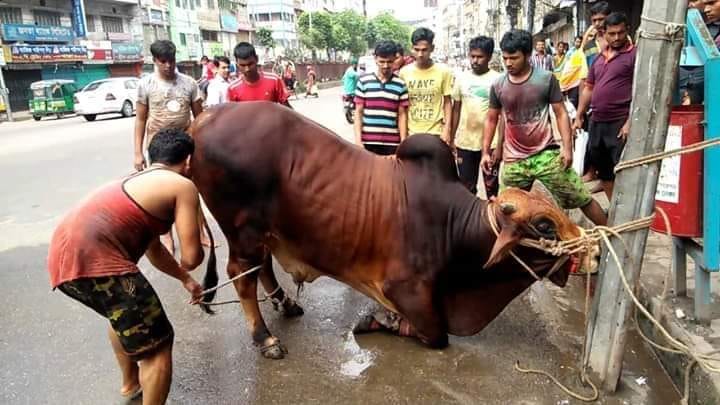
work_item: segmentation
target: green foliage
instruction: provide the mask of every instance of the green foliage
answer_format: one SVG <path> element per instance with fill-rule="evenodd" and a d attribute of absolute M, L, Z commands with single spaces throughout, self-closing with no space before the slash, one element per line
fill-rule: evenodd
<path fill-rule="evenodd" d="M 389 13 L 384 13 L 376 16 L 368 22 L 365 38 L 370 48 L 374 47 L 377 42 L 384 40 L 389 40 L 397 42 L 403 45 L 406 49 L 409 48 L 410 33 L 410 27 L 402 23 Z"/>
<path fill-rule="evenodd" d="M 266 28 L 261 28 L 256 31 L 255 35 L 257 43 L 265 47 L 270 48 L 274 48 L 276 44 L 274 39 L 272 35 L 272 31 Z"/>
<path fill-rule="evenodd" d="M 390 40 L 402 43 L 406 48 L 409 42 L 410 28 L 399 21 L 389 14 L 381 14 L 368 22 L 364 17 L 353 10 L 347 10 L 339 13 L 330 13 L 322 11 L 310 13 L 306 12 L 300 15 L 297 22 L 300 35 L 300 41 L 304 46 L 313 51 L 326 51 L 329 56 L 331 48 L 337 51 L 346 51 L 355 56 L 363 55 L 368 47 L 374 47 L 375 43 L 381 40 Z"/>

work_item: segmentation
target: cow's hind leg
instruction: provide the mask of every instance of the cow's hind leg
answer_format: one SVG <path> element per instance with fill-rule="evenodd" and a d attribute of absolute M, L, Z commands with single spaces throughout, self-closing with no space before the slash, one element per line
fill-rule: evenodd
<path fill-rule="evenodd" d="M 433 295 L 433 282 L 426 280 L 409 279 L 400 281 L 390 280 L 386 281 L 384 288 L 384 295 L 394 303 L 404 319 L 409 322 L 407 326 L 400 324 L 401 328 L 410 332 L 414 329 L 415 335 L 424 343 L 433 348 L 443 348 L 448 345 L 447 324 L 441 313 L 437 310 Z"/>
<path fill-rule="evenodd" d="M 238 294 L 255 345 L 259 347 L 264 357 L 274 359 L 282 359 L 287 352 L 285 348 L 276 337 L 272 336 L 268 329 L 260 312 L 257 297 L 257 286 L 258 272 L 253 272 L 233 282 L 235 288 Z M 259 263 L 262 255 L 258 256 L 260 260 L 250 261 L 241 261 L 236 254 L 231 251 L 227 268 L 228 277 L 232 278 L 252 268 L 254 263 Z"/>
<path fill-rule="evenodd" d="M 273 269 L 272 256 L 268 253 L 266 253 L 263 262 L 263 266 L 260 272 L 259 277 L 264 289 L 266 292 L 265 296 L 272 301 L 273 305 L 276 310 L 282 310 L 283 315 L 288 318 L 300 316 L 304 314 L 303 309 L 291 298 L 287 294 L 279 285 Z"/>

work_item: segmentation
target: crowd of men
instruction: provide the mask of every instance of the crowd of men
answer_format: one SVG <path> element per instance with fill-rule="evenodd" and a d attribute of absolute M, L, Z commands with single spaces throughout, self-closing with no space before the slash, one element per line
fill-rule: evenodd
<path fill-rule="evenodd" d="M 495 51 L 494 39 L 482 36 L 471 39 L 467 48 L 471 70 L 454 75 L 448 67 L 433 60 L 434 32 L 423 27 L 412 32 L 411 42 L 414 58 L 405 57 L 402 45 L 382 40 L 374 47 L 375 70 L 361 74 L 356 63 L 346 74 L 344 92 L 353 95 L 356 105 L 354 131 L 356 144 L 378 155 L 392 155 L 404 138 L 421 133 L 438 135 L 455 152 L 461 181 L 475 194 L 481 176 L 485 196 L 495 196 L 501 187 L 531 188 L 534 181 L 542 182 L 563 208 L 580 208 L 594 224 L 605 225 L 607 216 L 581 179 L 581 174 L 572 169 L 574 131 L 589 130 L 585 174 L 599 178 L 606 195 L 612 195 L 614 171 L 628 136 L 636 49 L 628 35 L 630 27 L 626 15 L 612 11 L 606 1 L 598 1 L 591 6 L 591 28 L 572 45 L 559 43 L 556 50 L 548 49 L 546 40 L 535 40 L 528 31 L 513 30 L 505 34 L 499 45 L 505 72 L 495 71 L 489 67 Z M 54 233 L 47 262 L 52 286 L 110 320 L 109 337 L 122 374 L 121 397 L 128 399 L 143 395 L 143 404 L 164 404 L 171 383 L 173 330 L 154 291 L 136 265 L 144 254 L 157 269 L 179 280 L 197 304 L 202 298 L 202 287 L 188 274 L 203 261 L 203 219 L 197 189 L 187 177 L 194 143 L 185 131 L 206 105 L 262 100 L 288 106 L 288 82 L 292 75 L 265 72 L 258 67 L 258 57 L 251 43 L 239 43 L 233 50 L 234 61 L 222 56 L 212 62 L 212 74 L 206 73 L 206 100 L 194 79 L 177 71 L 174 43 L 161 39 L 150 46 L 156 72 L 140 80 L 134 140 L 134 175 L 106 185 L 65 216 Z M 703 9 L 711 34 L 720 47 L 720 0 L 690 0 L 690 6 Z M 680 73 L 680 94 L 696 103 L 700 91 L 698 70 L 686 69 Z M 182 255 L 176 260 L 170 230 L 174 223 Z M 573 122 L 568 113 L 568 104 L 577 109 Z M 230 81 L 233 69 L 240 80 Z"/>

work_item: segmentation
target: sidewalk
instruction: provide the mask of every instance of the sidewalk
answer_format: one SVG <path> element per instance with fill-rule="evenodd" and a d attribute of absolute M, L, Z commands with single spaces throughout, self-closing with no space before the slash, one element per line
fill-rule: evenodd
<path fill-rule="evenodd" d="M 687 269 L 687 296 L 675 296 L 674 276 L 671 272 L 672 250 L 672 242 L 667 235 L 650 231 L 643 262 L 638 289 L 638 298 L 653 316 L 658 319 L 671 336 L 689 346 L 690 350 L 696 354 L 709 354 L 713 351 L 720 350 L 720 308 L 713 308 L 711 325 L 703 325 L 696 321 L 694 315 L 694 264 L 688 256 Z M 695 365 L 690 376 L 688 404 L 720 404 L 720 374 L 708 372 Z M 645 348 L 655 354 L 670 377 L 682 397 L 685 387 L 685 374 L 689 359 L 684 355 L 669 353 L 653 348 L 649 343 L 644 342 Z M 647 318 L 639 315 L 639 324 L 644 334 L 658 344 L 665 346 L 670 346 L 662 335 Z M 710 284 L 714 302 L 719 302 L 720 279 L 714 275 Z M 579 211 L 575 210 L 571 214 L 572 220 L 588 228 L 588 223 Z M 593 195 L 604 208 L 609 205 L 604 193 Z M 669 283 L 665 300 L 661 301 L 666 279 Z M 635 334 L 635 320 L 630 321 L 630 330 Z M 627 347 L 625 356 L 626 368 L 629 355 Z M 714 365 L 720 367 L 720 361 Z"/>

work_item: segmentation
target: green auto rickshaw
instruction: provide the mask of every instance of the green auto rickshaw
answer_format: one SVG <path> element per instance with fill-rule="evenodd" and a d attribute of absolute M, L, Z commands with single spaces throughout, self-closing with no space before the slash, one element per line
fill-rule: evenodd
<path fill-rule="evenodd" d="M 37 121 L 41 120 L 43 116 L 54 115 L 60 119 L 67 113 L 74 113 L 74 95 L 78 90 L 74 81 L 70 80 L 56 79 L 58 80 L 45 80 L 31 83 L 29 91 L 29 108 L 33 118 Z"/>

